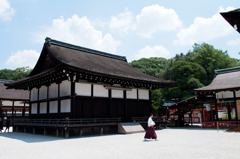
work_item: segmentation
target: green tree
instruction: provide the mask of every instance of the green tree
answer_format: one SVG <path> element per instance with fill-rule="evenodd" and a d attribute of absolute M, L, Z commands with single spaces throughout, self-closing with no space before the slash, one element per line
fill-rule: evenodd
<path fill-rule="evenodd" d="M 206 76 L 206 72 L 204 68 L 198 64 L 193 62 L 183 61 L 179 60 L 179 61 L 174 62 L 170 68 L 165 73 L 169 80 L 176 81 L 176 86 L 172 88 L 170 88 L 163 90 L 164 99 L 166 100 L 170 100 L 175 99 L 173 100 L 179 101 L 190 97 L 194 95 L 193 89 L 197 88 L 202 87 L 204 86 L 202 82 L 203 81 L 205 81 Z"/>
<path fill-rule="evenodd" d="M 0 70 L 0 79 L 12 80 L 16 80 L 21 79 L 29 75 L 32 70 L 33 69 L 31 69 L 28 67 L 20 67 L 22 68 L 17 68 L 14 70 L 6 69 Z"/>
<path fill-rule="evenodd" d="M 135 60 L 129 63 L 130 65 L 139 70 L 147 74 L 155 77 L 162 78 L 165 71 L 168 66 L 168 60 L 164 58 L 161 58 L 154 57 L 147 59 L 148 58 L 143 58 L 139 60 Z"/>
<path fill-rule="evenodd" d="M 210 83 L 214 77 L 214 71 L 218 69 L 221 69 L 235 67 L 240 66 L 240 61 L 237 59 L 232 58 L 228 55 L 227 51 L 218 50 L 216 49 L 211 45 L 204 43 L 200 44 L 194 44 L 193 49 L 193 51 L 187 52 L 189 53 L 185 56 L 185 60 L 192 62 L 198 63 L 200 65 L 206 70 L 207 76 L 205 80 L 206 81 L 202 81 L 204 85 L 206 85 L 210 84 Z M 187 57 L 191 57 L 192 58 L 187 58 Z"/>

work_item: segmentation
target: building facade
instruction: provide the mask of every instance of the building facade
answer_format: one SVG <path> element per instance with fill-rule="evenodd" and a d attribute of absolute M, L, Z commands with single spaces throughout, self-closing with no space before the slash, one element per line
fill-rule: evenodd
<path fill-rule="evenodd" d="M 147 75 L 130 66 L 125 57 L 76 46 L 47 38 L 39 59 L 35 67 L 31 73 L 27 78 L 7 84 L 8 88 L 22 89 L 29 90 L 30 106 L 30 118 L 116 118 L 121 118 L 122 121 L 131 121 L 133 117 L 147 117 L 151 112 L 151 97 L 150 90 L 174 86 L 174 82 L 167 81 Z"/>

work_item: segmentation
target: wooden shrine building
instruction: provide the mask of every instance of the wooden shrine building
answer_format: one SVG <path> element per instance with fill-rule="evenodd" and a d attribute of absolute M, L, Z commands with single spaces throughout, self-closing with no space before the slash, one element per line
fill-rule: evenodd
<path fill-rule="evenodd" d="M 168 87 L 170 87 L 175 83 L 147 75 L 130 66 L 125 57 L 111 54 L 78 46 L 46 38 L 40 57 L 35 67 L 28 77 L 11 83 L 6 84 L 8 88 L 21 89 L 30 91 L 30 112 L 29 117 L 32 119 L 63 119 L 67 118 L 72 119 L 88 119 L 105 118 L 110 119 L 115 118 L 119 118 L 121 122 L 130 122 L 133 118 L 142 117 L 147 117 L 151 112 L 151 99 L 150 90 Z"/>
<path fill-rule="evenodd" d="M 20 117 L 24 117 L 28 116 L 29 110 L 29 91 L 21 90 L 19 90 L 7 89 L 5 85 L 3 84 L 5 83 L 12 82 L 8 80 L 0 80 L 0 117 L 4 118 L 6 117 L 13 118 Z"/>
<path fill-rule="evenodd" d="M 209 112 L 209 116 L 208 120 L 202 121 L 203 127 L 217 127 L 217 126 L 221 127 L 240 126 L 240 67 L 234 67 L 236 68 L 232 68 L 217 70 L 215 70 L 215 77 L 212 82 L 208 86 L 194 90 L 195 92 L 198 96 L 198 100 L 204 101 L 203 102 L 203 109 L 205 109 Z M 216 125 L 216 124 L 220 124 L 221 125 Z"/>

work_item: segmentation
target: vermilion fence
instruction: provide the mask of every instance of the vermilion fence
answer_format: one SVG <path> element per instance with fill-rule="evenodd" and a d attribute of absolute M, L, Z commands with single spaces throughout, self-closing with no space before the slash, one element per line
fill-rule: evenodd
<path fill-rule="evenodd" d="M 205 122 L 202 122 L 202 128 L 233 128 L 240 127 L 240 121 L 209 121 Z"/>

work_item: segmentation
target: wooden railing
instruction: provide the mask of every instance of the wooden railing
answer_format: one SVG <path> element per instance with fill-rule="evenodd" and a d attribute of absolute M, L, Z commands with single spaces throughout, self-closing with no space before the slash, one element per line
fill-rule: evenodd
<path fill-rule="evenodd" d="M 202 122 L 202 128 L 233 128 L 240 127 L 240 121 L 209 121 L 205 122 Z"/>
<path fill-rule="evenodd" d="M 59 127 L 73 127 L 84 126 L 101 125 L 107 125 L 116 124 L 120 122 L 121 120 L 121 118 L 86 118 L 82 119 L 14 119 L 13 121 L 13 125 L 17 125 L 32 126 L 42 126 Z"/>

